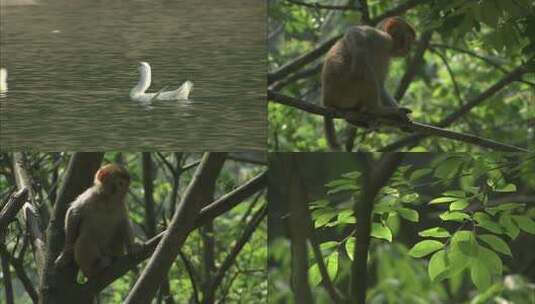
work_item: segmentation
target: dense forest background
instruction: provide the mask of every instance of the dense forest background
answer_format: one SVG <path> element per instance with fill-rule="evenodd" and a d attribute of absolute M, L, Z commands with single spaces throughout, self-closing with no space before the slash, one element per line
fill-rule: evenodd
<path fill-rule="evenodd" d="M 388 91 L 404 106 L 412 110 L 411 117 L 415 122 L 442 128 L 450 132 L 443 132 L 419 126 L 401 131 L 399 127 L 384 125 L 377 130 L 358 129 L 357 135 L 343 131 L 347 123 L 341 119 L 335 120 L 339 139 L 354 151 L 479 151 L 483 149 L 508 150 L 510 145 L 522 149 L 533 149 L 533 131 L 535 114 L 533 64 L 535 52 L 535 6 L 531 0 L 502 1 L 498 0 L 473 1 L 469 0 L 308 1 L 286 0 L 270 0 L 269 7 L 268 61 L 269 138 L 269 150 L 274 151 L 319 151 L 327 149 L 321 115 L 331 115 L 320 108 L 320 74 L 323 56 L 348 27 L 360 24 L 375 24 L 386 17 L 400 15 L 415 26 L 417 39 L 408 58 L 394 61 L 386 85 Z M 506 146 L 495 145 L 495 141 Z"/>
<path fill-rule="evenodd" d="M 266 161 L 263 153 L 213 154 L 187 153 L 20 153 L 0 153 L 0 238 L 1 276 L 0 303 L 36 303 L 39 297 L 47 303 L 85 303 L 97 292 L 101 303 L 123 303 L 128 295 L 136 290 L 136 283 L 148 268 L 148 261 L 156 259 L 155 246 L 169 234 L 177 233 L 186 242 L 172 241 L 171 245 L 178 248 L 178 254 L 157 286 L 151 303 L 212 303 L 232 302 L 259 303 L 267 300 L 266 246 L 267 230 L 264 174 Z M 126 199 L 136 238 L 142 249 L 137 254 L 118 258 L 105 272 L 93 281 L 88 281 L 81 275 L 69 277 L 68 271 L 57 271 L 51 264 L 62 244 L 61 237 L 53 232 L 58 224 L 58 210 L 73 201 L 65 197 L 78 195 L 92 180 L 92 175 L 100 165 L 111 162 L 124 165 L 131 175 L 131 187 Z M 182 219 L 173 229 L 173 218 L 184 211 L 189 213 L 188 217 L 196 221 Z M 149 288 L 142 284 L 141 293 L 150 294 Z M 156 262 L 157 267 L 163 263 Z"/>
<path fill-rule="evenodd" d="M 535 302 L 535 258 L 532 253 L 535 245 L 535 154 L 465 154 L 395 153 L 374 154 L 368 153 L 270 153 L 270 165 L 268 199 L 270 206 L 269 229 L 269 303 L 276 303 L 477 303 L 526 304 Z"/>

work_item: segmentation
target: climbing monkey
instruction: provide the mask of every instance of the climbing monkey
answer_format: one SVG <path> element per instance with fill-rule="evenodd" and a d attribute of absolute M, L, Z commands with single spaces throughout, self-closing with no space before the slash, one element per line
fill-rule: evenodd
<path fill-rule="evenodd" d="M 100 168 L 94 176 L 94 185 L 78 196 L 68 209 L 65 220 L 65 244 L 63 250 L 55 262 L 58 267 L 62 267 L 70 263 L 74 260 L 82 272 L 89 280 L 111 264 L 111 258 L 124 254 L 125 248 L 129 253 L 134 249 L 133 234 L 131 224 L 129 220 L 125 203 L 125 198 L 130 182 L 130 177 L 125 168 L 115 164 L 109 164 Z"/>
<path fill-rule="evenodd" d="M 408 120 L 407 114 L 411 112 L 408 108 L 399 107 L 395 100 L 386 91 L 384 87 L 385 80 L 388 73 L 390 58 L 395 57 L 401 57 L 407 55 L 411 45 L 415 39 L 415 32 L 412 26 L 400 17 L 391 17 L 382 21 L 377 27 L 363 26 L 354 26 L 348 29 L 343 37 L 330 49 L 325 58 L 321 75 L 322 87 L 322 102 L 325 107 L 349 111 L 358 114 L 370 114 L 376 116 L 394 117 L 406 121 Z M 329 147 L 333 150 L 340 150 L 336 137 L 333 118 L 325 118 L 325 131 Z"/>

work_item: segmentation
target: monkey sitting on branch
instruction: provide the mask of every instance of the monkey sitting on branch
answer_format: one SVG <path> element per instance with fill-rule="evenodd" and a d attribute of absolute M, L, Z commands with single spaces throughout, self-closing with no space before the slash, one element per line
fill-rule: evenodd
<path fill-rule="evenodd" d="M 79 195 L 67 210 L 65 221 L 65 244 L 61 253 L 55 262 L 57 267 L 63 267 L 69 264 L 74 260 L 84 275 L 89 279 L 95 276 L 111 264 L 113 258 L 124 254 L 125 248 L 129 254 L 134 251 L 134 237 L 125 202 L 125 198 L 130 184 L 130 177 L 125 168 L 115 164 L 109 164 L 100 168 L 94 176 L 94 185 Z"/>
<path fill-rule="evenodd" d="M 399 106 L 392 96 L 385 90 L 384 85 L 389 68 L 390 58 L 395 57 L 401 57 L 407 55 L 411 45 L 414 41 L 416 35 L 412 26 L 400 17 L 391 17 L 382 21 L 377 27 L 363 26 L 354 26 L 348 29 L 343 37 L 330 49 L 325 58 L 321 75 L 322 89 L 322 102 L 325 107 L 348 111 L 357 114 L 368 114 L 373 116 L 394 118 L 406 121 L 410 120 L 407 116 L 410 110 Z M 335 131 L 333 118 L 324 117 L 325 131 L 328 144 L 332 150 L 340 150 Z"/>

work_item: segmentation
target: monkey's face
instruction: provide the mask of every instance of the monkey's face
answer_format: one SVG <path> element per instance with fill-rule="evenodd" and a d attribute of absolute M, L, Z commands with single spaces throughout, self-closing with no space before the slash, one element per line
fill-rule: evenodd
<path fill-rule="evenodd" d="M 130 181 L 130 177 L 126 169 L 118 165 L 114 164 L 109 164 L 99 169 L 95 177 L 95 182 L 101 184 L 107 194 L 110 195 L 117 196 L 115 195 L 124 196 L 127 192 L 129 187 Z"/>
<path fill-rule="evenodd" d="M 122 176 L 110 176 L 112 179 L 109 186 L 110 194 L 114 195 L 118 194 L 121 195 L 125 195 L 127 192 L 129 187 L 130 181 L 126 178 Z"/>
<path fill-rule="evenodd" d="M 392 56 L 397 57 L 407 56 L 411 46 L 415 40 L 415 32 L 413 28 L 409 23 L 402 19 L 398 17 L 393 17 L 388 19 L 387 19 L 383 25 L 383 30 L 387 32 L 392 38 L 393 45 L 392 46 Z"/>

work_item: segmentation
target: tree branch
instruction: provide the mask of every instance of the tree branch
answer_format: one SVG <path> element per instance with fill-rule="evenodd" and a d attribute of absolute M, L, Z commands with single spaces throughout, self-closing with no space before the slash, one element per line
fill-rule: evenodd
<path fill-rule="evenodd" d="M 22 188 L 17 192 L 12 194 L 7 202 L 2 209 L 0 213 L 0 239 L 2 236 L 3 232 L 5 232 L 9 223 L 15 219 L 16 215 L 22 207 L 28 198 L 28 188 Z"/>
<path fill-rule="evenodd" d="M 202 160 L 193 177 L 180 204 L 173 217 L 165 233 L 154 252 L 147 266 L 125 300 L 126 304 L 137 303 L 149 303 L 154 296 L 160 284 L 167 274 L 187 237 L 193 228 L 202 206 L 202 193 L 212 181 L 216 179 L 220 171 L 225 160 L 226 153 L 205 153 Z"/>
<path fill-rule="evenodd" d="M 384 154 L 378 162 L 373 162 L 369 154 L 359 154 L 364 166 L 361 171 L 363 173 L 362 178 L 363 190 L 361 194 L 360 200 L 355 199 L 354 206 L 354 212 L 357 218 L 356 227 L 356 242 L 354 250 L 354 257 L 351 268 L 351 281 L 349 293 L 351 296 L 351 303 L 366 303 L 367 280 L 368 274 L 367 269 L 368 253 L 370 240 L 372 217 L 372 212 L 375 199 L 381 188 L 384 187 L 403 159 L 403 153 L 391 153 Z"/>
<path fill-rule="evenodd" d="M 310 113 L 332 118 L 340 118 L 344 119 L 353 125 L 360 127 L 365 127 L 371 121 L 376 120 L 386 126 L 401 128 L 420 133 L 412 136 L 426 136 L 430 135 L 442 137 L 500 151 L 519 152 L 529 152 L 529 150 L 511 145 L 498 142 L 473 135 L 448 130 L 438 127 L 416 122 L 404 122 L 394 119 L 389 119 L 385 117 L 372 117 L 363 115 L 359 116 L 349 112 L 325 108 L 288 96 L 268 90 L 268 99 L 271 101 L 297 108 Z"/>
<path fill-rule="evenodd" d="M 436 125 L 439 128 L 447 127 L 484 101 L 489 98 L 509 84 L 520 79 L 528 70 L 527 65 L 521 65 L 511 72 L 503 77 L 503 78 L 483 92 L 477 96 L 476 96 L 467 102 L 457 110 L 446 117 Z M 430 134 L 413 134 L 389 145 L 383 148 L 382 151 L 394 151 L 404 146 L 406 146 L 419 141 Z M 527 150 L 522 149 L 524 153 Z M 509 151 L 508 149 L 503 151 Z"/>
<path fill-rule="evenodd" d="M 240 238 L 236 243 L 219 268 L 214 276 L 213 280 L 211 282 L 210 289 L 207 291 L 211 294 L 206 296 L 205 295 L 205 299 L 213 299 L 217 289 L 221 283 L 226 273 L 235 262 L 239 253 L 248 241 L 258 226 L 260 224 L 267 214 L 267 207 L 263 206 L 253 217 L 244 230 Z M 207 304 L 212 302 L 204 302 Z"/>

